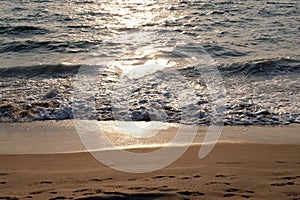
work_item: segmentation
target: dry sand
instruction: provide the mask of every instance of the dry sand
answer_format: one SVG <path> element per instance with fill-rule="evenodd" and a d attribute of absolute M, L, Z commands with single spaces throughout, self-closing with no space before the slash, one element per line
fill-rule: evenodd
<path fill-rule="evenodd" d="M 194 145 L 179 159 L 169 166 L 158 171 L 148 173 L 134 174 L 120 172 L 103 165 L 88 153 L 44 154 L 24 155 L 0 155 L 0 199 L 123 199 L 218 199 L 222 198 L 229 199 L 300 199 L 300 144 L 265 144 L 243 143 L 229 143 L 223 142 L 217 144 L 211 153 L 203 159 L 198 159 L 199 145 Z M 279 128 L 259 127 L 260 133 L 273 131 Z M 288 132 L 299 130 L 299 126 L 295 128 L 280 128 Z M 247 128 L 249 132 L 259 133 L 256 128 Z M 226 127 L 226 132 L 235 128 Z M 138 149 L 138 151 L 149 151 L 149 149 Z"/>

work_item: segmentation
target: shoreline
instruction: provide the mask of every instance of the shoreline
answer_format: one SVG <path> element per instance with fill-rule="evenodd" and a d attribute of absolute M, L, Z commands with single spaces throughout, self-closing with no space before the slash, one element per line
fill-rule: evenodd
<path fill-rule="evenodd" d="M 52 121 L 21 123 L 10 123 L 6 124 L 0 123 L 0 154 L 45 154 L 70 153 L 105 150 L 112 150 L 103 148 L 87 149 L 84 145 L 81 140 L 82 133 L 78 133 L 72 120 L 67 120 L 63 121 Z M 218 143 L 231 144 L 300 144 L 300 134 L 299 136 L 300 125 L 296 124 L 295 125 L 281 126 L 224 126 L 221 134 Z M 161 130 L 153 129 L 153 137 L 149 138 L 138 138 L 126 135 L 116 128 L 115 122 L 110 121 L 108 122 L 99 122 L 102 129 L 106 137 L 114 144 L 118 147 L 124 149 L 157 148 L 166 146 L 178 131 L 179 124 L 163 124 L 167 126 L 161 128 Z M 203 145 L 204 138 L 207 132 L 208 126 L 197 126 L 198 131 L 191 145 Z M 188 145 L 180 142 L 172 145 L 178 147 Z M 185 130 L 184 135 L 189 136 L 194 133 Z"/>

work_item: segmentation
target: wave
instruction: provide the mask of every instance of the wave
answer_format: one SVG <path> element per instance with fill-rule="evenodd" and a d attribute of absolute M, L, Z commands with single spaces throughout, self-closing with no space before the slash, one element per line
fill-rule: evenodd
<path fill-rule="evenodd" d="M 149 120 L 182 123 L 193 123 L 206 124 L 210 122 L 211 106 L 209 102 L 209 93 L 201 81 L 201 72 L 197 70 L 195 66 L 178 69 L 181 74 L 188 76 L 189 85 L 195 83 L 199 86 L 194 91 L 197 101 L 195 105 L 180 108 L 180 98 L 173 94 L 167 83 L 172 83 L 172 80 L 177 79 L 176 73 L 158 73 L 154 82 L 152 76 L 147 76 L 134 80 L 127 85 L 131 92 L 129 99 L 123 98 L 122 90 L 127 91 L 123 87 L 116 91 L 117 81 L 121 76 L 120 71 L 98 65 L 66 64 L 60 64 L 30 66 L 26 67 L 18 67 L 0 68 L 0 85 L 2 98 L 0 102 L 0 122 L 17 122 L 47 120 L 61 120 L 73 118 L 73 109 L 72 105 L 82 109 L 84 116 L 91 120 L 105 121 L 114 119 L 113 109 L 118 110 L 120 105 L 120 116 L 124 116 L 124 120 L 145 121 Z M 219 65 L 218 68 L 225 82 L 227 93 L 227 101 L 224 123 L 229 124 L 247 125 L 254 124 L 279 124 L 300 123 L 300 114 L 298 97 L 299 93 L 299 79 L 297 75 L 300 71 L 300 61 L 295 59 L 279 58 L 278 59 L 258 60 L 241 63 L 233 63 L 229 65 Z M 74 98 L 74 90 L 75 76 L 79 72 L 95 75 L 95 72 L 101 74 L 94 84 L 97 89 L 95 96 L 95 109 L 89 116 L 84 114 L 89 108 L 87 102 L 91 99 Z M 131 109 L 124 114 L 122 105 L 117 102 L 112 102 L 113 96 L 117 97 L 120 93 L 124 101 L 128 101 Z M 161 116 L 160 111 L 151 115 L 153 105 L 157 105 L 159 109 L 163 109 L 166 113 Z M 187 119 L 181 120 L 181 108 L 190 114 Z M 182 81 L 179 86 L 175 84 L 176 89 L 182 89 Z M 238 82 L 231 81 L 231 77 L 236 77 Z M 250 79 L 245 79 L 244 76 L 250 76 Z M 170 67 L 163 70 L 172 70 Z M 282 73 L 287 76 L 281 77 Z"/>
<path fill-rule="evenodd" d="M 28 40 L 26 41 L 17 41 L 5 43 L 3 43 L 1 48 L 0 49 L 0 53 L 6 53 L 10 52 L 25 53 L 27 52 L 32 53 L 32 52 L 43 53 L 55 52 L 64 53 L 76 53 L 85 52 L 90 48 L 98 44 L 98 43 L 86 41 L 69 42 L 61 41 L 36 41 Z"/>
<path fill-rule="evenodd" d="M 211 56 L 221 58 L 239 57 L 247 56 L 250 53 L 239 51 L 235 49 L 230 48 L 217 45 L 205 44 L 203 46 L 205 49 Z M 221 34 L 225 34 L 225 32 L 221 32 Z"/>
<path fill-rule="evenodd" d="M 47 77 L 60 76 L 69 76 L 74 75 L 78 72 L 79 68 L 83 65 L 77 64 L 73 65 L 63 64 L 58 64 L 50 65 L 52 64 L 46 65 L 40 65 L 23 67 L 15 66 L 17 67 L 0 68 L 0 77 L 3 78 L 7 77 L 8 78 L 25 78 L 37 76 Z"/>
<path fill-rule="evenodd" d="M 294 73 L 299 73 L 300 71 L 300 60 L 285 58 L 275 58 L 277 59 L 273 59 L 257 60 L 248 62 L 240 63 L 234 63 L 220 66 L 219 68 L 223 75 L 228 76 L 234 76 L 238 75 L 249 76 L 261 76 L 278 75 Z"/>
<path fill-rule="evenodd" d="M 4 34 L 15 35 L 13 36 L 28 34 L 33 35 L 41 35 L 45 34 L 50 33 L 50 30 L 44 28 L 33 26 L 0 26 L 0 34 Z"/>
<path fill-rule="evenodd" d="M 246 62 L 242 62 L 227 64 L 223 64 L 217 66 L 222 76 L 226 77 L 239 76 L 274 76 L 278 75 L 300 73 L 300 60 L 285 58 L 277 58 L 273 59 L 257 60 Z M 3 78 L 8 77 L 13 78 L 41 76 L 45 77 L 62 76 L 72 76 L 76 75 L 79 69 L 84 66 L 85 69 L 91 68 L 103 68 L 103 66 L 88 65 L 78 64 L 67 64 L 62 63 L 58 64 L 50 64 L 30 66 L 18 66 L 14 67 L 0 68 L 0 77 Z M 189 75 L 194 76 L 193 72 L 199 74 L 194 70 L 195 66 L 185 68 L 177 70 L 181 71 L 185 71 Z"/>

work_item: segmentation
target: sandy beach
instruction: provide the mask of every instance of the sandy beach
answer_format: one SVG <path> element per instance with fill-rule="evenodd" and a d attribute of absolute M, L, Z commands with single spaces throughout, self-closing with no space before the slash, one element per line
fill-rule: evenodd
<path fill-rule="evenodd" d="M 299 43 L 300 17 L 299 12 L 300 0 L 265 1 L 253 0 L 236 1 L 162 0 L 69 0 L 65 1 L 49 0 L 1 0 L 0 36 L 0 200 L 60 200 L 64 199 L 81 200 L 130 200 L 159 199 L 176 200 L 203 199 L 212 200 L 221 199 L 300 200 L 300 47 Z"/>
<path fill-rule="evenodd" d="M 235 199 L 288 199 L 295 200 L 300 198 L 300 144 L 271 144 L 266 143 L 230 143 L 222 142 L 218 143 L 210 154 L 203 159 L 198 159 L 199 144 L 192 145 L 184 155 L 168 167 L 153 172 L 137 174 L 120 172 L 102 164 L 88 153 L 38 154 L 0 154 L 0 199 L 104 199 L 218 199 L 222 198 Z M 280 130 L 281 134 L 299 131 L 299 126 L 287 126 L 283 127 L 248 127 L 247 131 L 258 135 L 268 132 L 273 132 L 276 138 L 276 130 Z M 229 135 L 230 130 L 246 130 L 238 127 L 225 127 L 223 135 Z M 144 148 L 131 150 L 139 152 L 151 151 L 155 149 Z M 59 126 L 63 130 L 68 128 Z M 2 124 L 2 130 L 6 125 Z"/>

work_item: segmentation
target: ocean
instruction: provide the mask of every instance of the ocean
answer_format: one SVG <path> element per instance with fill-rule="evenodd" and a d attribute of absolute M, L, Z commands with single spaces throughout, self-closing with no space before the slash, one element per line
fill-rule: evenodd
<path fill-rule="evenodd" d="M 261 1 L 257 0 L 238 1 L 226 0 L 183 0 L 177 1 L 133 0 L 113 1 L 103 0 L 1 0 L 0 13 L 0 122 L 29 122 L 33 121 L 79 119 L 105 121 L 111 120 L 126 121 L 157 121 L 186 124 L 209 124 L 213 122 L 229 125 L 285 125 L 300 122 L 300 2 L 296 0 Z"/>

